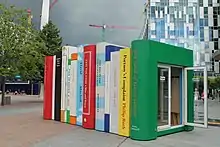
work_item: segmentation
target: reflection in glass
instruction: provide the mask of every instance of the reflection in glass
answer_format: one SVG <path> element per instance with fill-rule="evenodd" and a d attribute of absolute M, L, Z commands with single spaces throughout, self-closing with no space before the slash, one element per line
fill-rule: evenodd
<path fill-rule="evenodd" d="M 161 126 L 168 125 L 169 121 L 167 120 L 169 119 L 168 115 L 169 109 L 168 104 L 169 106 L 169 101 L 168 96 L 169 98 L 168 86 L 169 88 L 168 81 L 169 81 L 168 78 L 169 69 L 167 68 L 162 68 L 158 67 L 158 87 L 159 91 L 158 96 L 158 126 Z"/>

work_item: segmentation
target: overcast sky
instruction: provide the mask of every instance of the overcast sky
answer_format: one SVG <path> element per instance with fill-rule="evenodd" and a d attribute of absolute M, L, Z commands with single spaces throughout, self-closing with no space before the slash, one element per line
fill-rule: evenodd
<path fill-rule="evenodd" d="M 61 36 L 64 38 L 63 43 L 75 45 L 76 44 L 81 44 L 96 43 L 101 41 L 101 29 L 92 28 L 87 25 L 92 24 L 97 24 L 99 25 L 103 23 L 111 25 L 130 26 L 134 26 L 140 28 L 136 30 L 132 30 L 112 29 L 106 31 L 106 41 L 117 44 L 130 46 L 131 41 L 138 38 L 143 24 L 144 15 L 141 13 L 143 12 L 144 0 L 58 0 L 58 2 L 51 11 L 50 15 L 50 19 L 57 25 L 61 32 Z M 14 4 L 19 7 L 24 8 L 30 8 L 32 11 L 34 19 L 34 23 L 39 25 L 40 20 L 39 19 L 41 11 L 41 1 L 43 0 L 0 0 L 1 3 L 8 1 L 8 4 Z"/>

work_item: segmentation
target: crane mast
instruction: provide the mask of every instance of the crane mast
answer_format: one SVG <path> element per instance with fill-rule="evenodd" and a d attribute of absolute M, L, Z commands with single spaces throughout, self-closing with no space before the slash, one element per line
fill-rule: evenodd
<path fill-rule="evenodd" d="M 143 27 L 139 38 L 143 39 L 144 40 L 150 39 L 148 38 L 149 36 L 150 22 L 150 12 L 149 14 L 150 10 L 150 0 L 147 0 L 145 4 L 144 11 L 145 18 L 144 21 L 144 26 Z"/>
<path fill-rule="evenodd" d="M 52 7 L 59 1 L 57 0 L 53 0 L 53 1 L 50 6 L 50 0 L 43 0 L 42 3 L 42 7 L 41 18 L 40 29 L 42 30 L 45 25 L 49 22 L 49 17 L 50 9 L 52 9 Z"/>

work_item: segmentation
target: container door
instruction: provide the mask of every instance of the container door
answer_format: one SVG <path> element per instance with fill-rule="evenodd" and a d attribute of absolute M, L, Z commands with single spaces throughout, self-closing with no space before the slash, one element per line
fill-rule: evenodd
<path fill-rule="evenodd" d="M 208 119 L 207 94 L 207 71 L 206 67 L 190 67 L 184 69 L 184 106 L 185 104 L 184 109 L 184 124 L 190 126 L 200 127 L 207 128 L 208 126 Z M 193 95 L 193 100 L 192 98 Z M 192 110 L 193 108 L 193 112 Z"/>
<path fill-rule="evenodd" d="M 158 66 L 158 129 L 161 130 L 168 128 L 171 126 L 171 68 L 168 66 Z"/>

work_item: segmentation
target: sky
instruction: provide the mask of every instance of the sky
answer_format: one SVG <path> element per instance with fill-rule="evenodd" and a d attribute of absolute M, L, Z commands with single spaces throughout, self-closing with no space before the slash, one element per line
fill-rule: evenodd
<path fill-rule="evenodd" d="M 77 45 L 80 44 L 89 44 L 94 43 L 101 42 L 102 38 L 101 37 L 101 29 L 93 28 L 89 27 L 89 24 L 93 24 L 102 25 L 103 23 L 109 25 L 127 26 L 138 27 L 134 30 L 120 29 L 107 29 L 105 35 L 105 40 L 110 43 L 118 44 L 119 45 L 129 46 L 132 40 L 138 39 L 142 28 L 144 24 L 144 17 L 143 12 L 144 4 L 144 0 L 58 0 L 58 2 L 53 8 L 50 13 L 50 18 L 56 26 L 60 29 L 63 40 L 63 44 Z M 4 0 L 0 0 L 1 3 L 5 3 L 7 1 L 7 4 L 12 4 L 19 7 L 24 9 L 28 8 L 32 9 L 33 21 L 35 24 L 39 25 L 40 21 L 41 7 L 42 0 Z"/>

